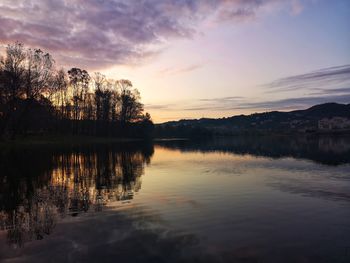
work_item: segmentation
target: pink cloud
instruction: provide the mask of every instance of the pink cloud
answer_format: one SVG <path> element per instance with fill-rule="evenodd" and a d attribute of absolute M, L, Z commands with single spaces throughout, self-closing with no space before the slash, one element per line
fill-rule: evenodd
<path fill-rule="evenodd" d="M 257 12 L 263 7 L 276 2 L 276 0 L 167 0 L 160 1 L 154 0 L 141 1 L 133 0 L 127 1 L 73 0 L 69 1 L 61 0 L 41 0 L 15 1 L 3 0 L 0 6 L 0 44 L 18 41 L 30 46 L 43 48 L 52 53 L 59 62 L 67 66 L 79 66 L 91 69 L 99 69 L 118 64 L 133 64 L 161 52 L 163 44 L 167 41 L 180 38 L 190 38 L 197 34 L 198 24 L 207 19 L 236 23 L 240 21 L 254 18 Z"/>

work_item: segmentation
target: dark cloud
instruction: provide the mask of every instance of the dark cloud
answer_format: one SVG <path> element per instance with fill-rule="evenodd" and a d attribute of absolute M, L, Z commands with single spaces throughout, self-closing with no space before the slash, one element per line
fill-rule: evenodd
<path fill-rule="evenodd" d="M 332 90 L 328 88 L 331 86 L 348 85 L 350 86 L 350 65 L 341 65 L 343 66 L 338 66 L 321 69 L 309 73 L 298 75 L 291 76 L 273 81 L 273 82 L 264 86 L 271 88 L 271 92 L 282 91 L 289 91 L 298 90 L 302 89 L 306 91 L 315 90 L 323 88 L 327 90 Z"/>
<path fill-rule="evenodd" d="M 350 103 L 350 91 L 346 94 L 337 95 L 319 96 L 308 96 L 267 101 L 255 101 L 253 102 L 247 98 L 234 101 L 227 103 L 227 101 L 224 97 L 221 101 L 218 99 L 210 103 L 202 104 L 198 104 L 194 106 L 183 108 L 183 110 L 190 111 L 222 111 L 245 110 L 262 110 L 266 111 L 275 110 L 302 109 L 318 104 L 330 102 L 334 102 L 343 103 L 347 104 Z"/>
<path fill-rule="evenodd" d="M 168 108 L 172 105 L 168 104 L 158 104 L 160 105 L 154 104 L 146 104 L 145 107 L 147 110 L 163 110 L 170 109 Z"/>
<path fill-rule="evenodd" d="M 149 0 L 142 1 L 136 0 L 125 1 L 119 0 L 104 1 L 100 0 L 30 0 L 26 1 L 4 0 L 0 4 L 0 42 L 4 44 L 19 40 L 28 45 L 44 48 L 53 53 L 58 60 L 68 66 L 76 65 L 91 68 L 99 68 L 117 64 L 131 64 L 158 53 L 165 42 L 178 38 L 192 38 L 197 32 L 198 23 L 206 19 L 213 19 L 220 22 L 225 21 L 239 21 L 254 17 L 261 7 L 277 2 L 276 0 Z"/>
<path fill-rule="evenodd" d="M 259 111 L 284 110 L 304 109 L 314 105 L 330 102 L 334 102 L 347 104 L 350 103 L 350 88 L 338 88 L 336 89 L 321 89 L 315 94 L 308 96 L 281 99 L 257 101 L 247 98 L 236 96 L 238 97 L 228 97 L 209 99 L 201 99 L 196 101 L 191 104 L 167 105 L 157 105 L 158 109 L 169 111 L 219 111 L 223 112 L 228 111 L 242 110 Z"/>
<path fill-rule="evenodd" d="M 313 91 L 308 95 L 338 95 L 345 94 L 343 95 L 350 94 L 350 88 L 331 88 L 333 89 L 327 88 L 314 88 Z"/>
<path fill-rule="evenodd" d="M 253 109 L 272 110 L 295 109 L 301 109 L 309 107 L 314 105 L 319 104 L 330 102 L 344 103 L 346 104 L 350 103 L 350 93 L 345 95 L 323 96 L 310 96 L 294 98 L 290 98 L 271 101 L 252 102 L 252 103 L 247 102 L 243 104 L 234 106 L 233 105 L 232 109 Z"/>
<path fill-rule="evenodd" d="M 345 65 L 320 69 L 307 74 L 296 75 L 276 80 L 265 86 L 268 88 L 267 93 L 275 93 L 287 91 L 302 90 L 304 94 L 302 97 L 296 95 L 290 98 L 285 98 L 273 100 L 261 100 L 251 99 L 240 96 L 232 96 L 217 98 L 209 98 L 201 99 L 188 103 L 175 104 L 153 105 L 148 106 L 149 109 L 161 109 L 167 111 L 231 111 L 240 110 L 261 111 L 280 110 L 303 109 L 318 104 L 329 102 L 350 103 L 350 65 Z M 347 85 L 345 87 L 341 85 Z"/>

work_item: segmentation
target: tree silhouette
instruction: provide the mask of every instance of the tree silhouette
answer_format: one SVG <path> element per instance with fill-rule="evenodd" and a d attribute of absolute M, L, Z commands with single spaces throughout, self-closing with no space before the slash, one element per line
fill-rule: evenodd
<path fill-rule="evenodd" d="M 23 44 L 17 42 L 7 46 L 5 56 L 0 59 L 0 132 L 2 136 L 14 138 L 19 134 L 66 133 L 90 135 L 129 136 L 144 136 L 146 132 L 151 134 L 153 125 L 149 114 L 144 114 L 139 92 L 133 86 L 130 80 L 118 80 L 108 79 L 100 73 L 95 73 L 92 78 L 87 70 L 73 67 L 67 73 L 62 69 L 56 69 L 53 57 L 40 49 L 26 49 Z"/>

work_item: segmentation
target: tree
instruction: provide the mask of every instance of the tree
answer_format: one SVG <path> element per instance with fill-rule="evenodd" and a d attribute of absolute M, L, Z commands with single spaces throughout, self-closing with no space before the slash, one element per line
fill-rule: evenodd
<path fill-rule="evenodd" d="M 120 120 L 122 124 L 139 120 L 142 114 L 143 110 L 143 106 L 140 102 L 140 95 L 137 89 L 132 89 L 132 85 L 131 81 L 122 79 L 122 80 L 117 81 L 117 86 L 119 87 L 120 91 L 120 101 L 121 105 L 120 116 Z"/>
<path fill-rule="evenodd" d="M 19 115 L 20 100 L 23 94 L 23 83 L 25 70 L 24 63 L 26 56 L 24 48 L 22 44 L 18 42 L 7 46 L 4 59 L 3 57 L 0 62 L 1 66 L 2 75 L 1 77 L 2 85 L 0 85 L 1 91 L 1 97 L 3 105 L 2 113 L 3 117 L 2 133 L 13 138 L 17 130 Z"/>
<path fill-rule="evenodd" d="M 8 102 L 9 101 L 13 102 L 17 99 L 20 98 L 23 92 L 23 84 L 25 69 L 24 63 L 26 58 L 26 54 L 22 43 L 17 42 L 14 44 L 9 44 L 6 49 L 6 53 L 5 58 L 2 58 L 1 61 L 3 76 L 3 83 L 1 92 Z"/>
<path fill-rule="evenodd" d="M 73 107 L 74 113 L 73 118 L 74 120 L 78 120 L 82 118 L 82 113 L 84 109 L 86 100 L 86 94 L 88 93 L 88 89 L 90 80 L 90 76 L 86 70 L 82 70 L 79 68 L 73 68 L 68 71 L 68 73 L 71 85 L 73 90 L 72 92 L 73 94 Z"/>
<path fill-rule="evenodd" d="M 103 94 L 105 87 L 106 81 L 106 77 L 100 73 L 98 72 L 96 72 L 93 78 L 95 92 L 95 98 L 96 114 L 95 112 L 96 120 L 98 121 L 102 120 L 102 114 L 103 116 L 102 107 Z"/>
<path fill-rule="evenodd" d="M 39 132 L 50 131 L 73 131 L 77 134 L 85 134 L 126 135 L 141 134 L 143 127 L 153 125 L 149 114 L 143 114 L 143 108 L 138 90 L 133 88 L 131 81 L 123 79 L 119 80 L 108 79 L 100 73 L 95 73 L 92 79 L 87 71 L 79 68 L 71 68 L 67 73 L 62 69 L 56 70 L 53 56 L 39 49 L 27 49 L 19 42 L 7 46 L 4 57 L 0 58 L 0 134 L 9 134 L 12 138 L 18 133 Z"/>
<path fill-rule="evenodd" d="M 51 55 L 42 51 L 41 49 L 28 49 L 26 53 L 24 76 L 24 86 L 25 98 L 30 100 L 34 99 L 38 99 L 44 95 L 50 96 L 54 91 L 54 87 L 53 83 L 54 79 L 54 61 Z"/>
<path fill-rule="evenodd" d="M 68 85 L 68 81 L 67 76 L 64 70 L 65 69 L 59 69 L 61 70 L 57 71 L 54 77 L 53 83 L 54 97 L 53 99 L 55 104 L 60 107 L 60 115 L 61 119 L 62 119 L 68 116 L 65 113 L 65 107 L 68 103 L 67 98 Z"/>

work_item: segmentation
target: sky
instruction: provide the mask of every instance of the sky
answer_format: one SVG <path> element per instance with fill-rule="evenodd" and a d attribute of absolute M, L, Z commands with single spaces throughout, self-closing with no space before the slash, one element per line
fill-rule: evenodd
<path fill-rule="evenodd" d="M 306 108 L 313 105 L 326 102 L 350 103 L 350 0 L 127 0 L 0 0 L 0 43 L 2 51 L 7 44 L 19 41 L 30 47 L 37 47 L 51 53 L 59 65 L 65 68 L 78 67 L 94 72 L 101 72 L 111 79 L 130 79 L 141 94 L 146 111 L 150 112 L 153 120 L 157 123 L 173 120 L 209 117 L 214 118 L 274 110 L 289 110 Z"/>

